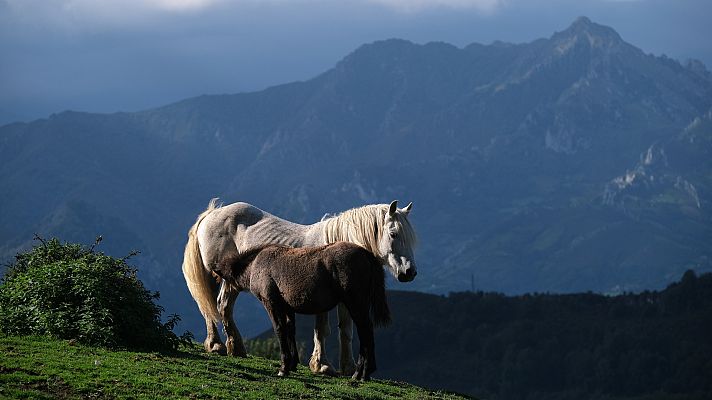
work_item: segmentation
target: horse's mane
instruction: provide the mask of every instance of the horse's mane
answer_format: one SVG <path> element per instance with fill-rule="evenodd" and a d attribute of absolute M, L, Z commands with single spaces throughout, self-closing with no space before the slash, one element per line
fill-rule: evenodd
<path fill-rule="evenodd" d="M 386 255 L 380 254 L 378 243 L 383 230 L 385 216 L 389 209 L 389 204 L 377 204 L 359 207 L 344 211 L 337 215 L 326 219 L 323 227 L 326 243 L 331 243 L 339 241 L 346 241 L 355 243 L 365 248 L 380 259 Z M 396 220 L 401 226 L 401 230 L 397 240 L 403 241 L 405 245 L 411 247 L 415 246 L 417 239 L 415 232 L 408 220 L 407 216 L 399 212 L 396 216 Z"/>

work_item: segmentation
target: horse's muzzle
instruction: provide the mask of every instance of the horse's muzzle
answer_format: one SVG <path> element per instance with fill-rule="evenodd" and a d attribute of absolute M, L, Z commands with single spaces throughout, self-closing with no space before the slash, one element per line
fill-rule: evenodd
<path fill-rule="evenodd" d="M 399 273 L 397 278 L 399 282 L 409 282 L 414 280 L 416 275 L 417 275 L 417 271 L 413 268 L 409 268 L 405 273 Z"/>

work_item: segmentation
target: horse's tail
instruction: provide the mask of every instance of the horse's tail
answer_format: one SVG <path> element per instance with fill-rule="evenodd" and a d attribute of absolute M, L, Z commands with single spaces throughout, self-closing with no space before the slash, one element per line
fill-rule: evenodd
<path fill-rule="evenodd" d="M 209 213 L 219 207 L 217 204 L 218 198 L 213 198 L 210 202 L 207 209 L 199 215 L 195 223 L 190 229 L 188 233 L 188 241 L 185 248 L 182 269 L 189 291 L 196 302 L 202 315 L 207 319 L 217 322 L 218 318 L 216 297 L 213 292 L 216 284 L 213 278 L 205 267 L 200 253 L 199 244 L 197 236 L 197 230 L 200 223 Z"/>
<path fill-rule="evenodd" d="M 378 261 L 374 259 L 372 270 L 371 294 L 370 295 L 371 301 L 370 306 L 373 322 L 375 326 L 383 326 L 388 325 L 391 321 L 391 316 L 389 307 L 386 299 L 385 282 L 385 274 L 383 268 Z"/>

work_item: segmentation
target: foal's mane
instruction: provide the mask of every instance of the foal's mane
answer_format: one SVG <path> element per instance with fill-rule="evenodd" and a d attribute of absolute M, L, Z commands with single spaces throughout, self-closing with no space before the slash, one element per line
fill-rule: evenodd
<path fill-rule="evenodd" d="M 349 241 L 364 247 L 377 257 L 381 258 L 386 256 L 380 252 L 378 244 L 382 234 L 385 216 L 389 209 L 389 204 L 376 204 L 359 207 L 344 211 L 337 215 L 326 219 L 323 228 L 326 243 L 331 243 L 339 241 Z M 416 245 L 417 237 L 405 213 L 398 212 L 395 217 L 402 227 L 398 239 L 411 248 Z"/>
<path fill-rule="evenodd" d="M 254 247 L 246 250 L 235 255 L 230 256 L 220 261 L 214 271 L 222 278 L 236 278 L 243 273 L 246 268 L 252 263 L 259 253 L 267 247 L 272 246 L 269 244 Z"/>

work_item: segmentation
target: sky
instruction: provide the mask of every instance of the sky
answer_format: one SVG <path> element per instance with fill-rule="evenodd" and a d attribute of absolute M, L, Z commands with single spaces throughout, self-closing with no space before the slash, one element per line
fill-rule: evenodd
<path fill-rule="evenodd" d="M 683 61 L 694 57 L 712 67 L 712 1 L 708 0 L 0 0 L 0 123 L 38 118 L 66 110 L 97 112 L 135 111 L 161 106 L 193 96 L 254 91 L 278 84 L 309 79 L 327 70 L 360 45 L 387 38 L 402 38 L 418 43 L 442 41 L 461 47 L 474 42 L 486 44 L 499 40 L 516 43 L 529 42 L 563 30 L 579 16 L 586 16 L 595 22 L 613 27 L 628 42 L 648 53 L 667 56 Z"/>

